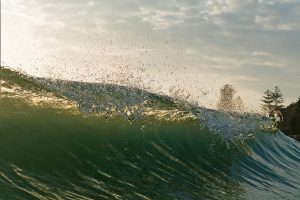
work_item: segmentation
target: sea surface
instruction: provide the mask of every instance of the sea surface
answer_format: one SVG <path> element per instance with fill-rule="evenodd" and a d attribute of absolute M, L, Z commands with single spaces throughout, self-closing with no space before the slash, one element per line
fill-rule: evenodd
<path fill-rule="evenodd" d="M 75 199 L 135 199 L 160 199 L 164 200 L 173 199 L 187 200 L 210 199 L 281 200 L 279 199 L 300 200 L 300 143 L 284 135 L 281 131 L 274 128 L 274 124 L 263 116 L 247 113 L 226 113 L 201 107 L 166 95 L 150 93 L 140 89 L 115 85 L 58 80 L 33 77 L 1 66 L 0 76 L 0 200 L 7 200 L 58 199 L 56 200 Z"/>

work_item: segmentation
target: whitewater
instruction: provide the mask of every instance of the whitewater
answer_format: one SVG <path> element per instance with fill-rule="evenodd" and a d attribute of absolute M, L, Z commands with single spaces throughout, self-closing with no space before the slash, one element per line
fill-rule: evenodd
<path fill-rule="evenodd" d="M 196 199 L 290 199 L 300 199 L 300 143 L 275 128 L 273 122 L 258 114 L 225 112 L 205 108 L 186 101 L 165 95 L 151 93 L 138 88 L 109 84 L 92 83 L 32 77 L 5 67 L 0 67 L 0 199 L 6 200 L 23 199 L 183 199 L 191 200 Z"/>

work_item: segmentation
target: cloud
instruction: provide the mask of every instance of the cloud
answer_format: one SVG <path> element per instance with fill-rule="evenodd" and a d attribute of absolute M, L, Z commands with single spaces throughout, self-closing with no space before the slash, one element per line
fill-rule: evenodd
<path fill-rule="evenodd" d="M 2 28 L 4 36 L 13 40 L 22 41 L 21 33 L 28 36 L 42 47 L 44 52 L 50 52 L 58 56 L 65 55 L 86 58 L 86 52 L 94 51 L 96 55 L 122 56 L 132 63 L 142 60 L 150 66 L 159 66 L 166 71 L 172 69 L 165 66 L 185 67 L 199 73 L 218 73 L 224 75 L 239 77 L 235 80 L 245 83 L 244 87 L 258 90 L 264 85 L 269 85 L 279 80 L 283 80 L 285 84 L 300 84 L 299 80 L 293 77 L 300 77 L 299 67 L 300 59 L 300 2 L 296 0 L 220 0 L 186 1 L 172 0 L 167 2 L 156 0 L 150 1 L 146 0 L 136 1 L 132 0 L 116 1 L 105 0 L 99 1 L 92 0 L 88 1 L 73 0 L 71 4 L 69 0 L 2 0 L 3 23 L 7 28 Z M 15 48 L 21 48 L 16 43 L 7 44 L 12 58 L 16 54 Z M 257 79 L 262 80 L 257 83 L 249 86 L 249 82 Z M 140 56 L 146 47 L 148 56 Z"/>
<path fill-rule="evenodd" d="M 271 30 L 288 31 L 296 30 L 299 29 L 299 24 L 295 22 L 289 22 L 281 23 L 282 19 L 279 18 L 279 16 L 267 16 L 269 17 L 256 16 L 255 19 L 256 24 L 266 29 Z"/>
<path fill-rule="evenodd" d="M 253 53 L 252 51 L 252 56 L 270 56 L 270 53 L 261 51 L 254 51 Z"/>

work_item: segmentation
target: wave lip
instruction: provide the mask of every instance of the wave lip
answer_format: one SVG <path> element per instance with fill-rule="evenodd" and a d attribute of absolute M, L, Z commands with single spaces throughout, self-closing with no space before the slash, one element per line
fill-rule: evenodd
<path fill-rule="evenodd" d="M 1 70 L 3 82 L 2 91 L 9 91 L 10 95 L 28 100 L 33 104 L 39 104 L 64 108 L 71 108 L 80 112 L 88 114 L 106 115 L 107 119 L 117 115 L 125 117 L 127 120 L 132 121 L 143 118 L 145 116 L 151 116 L 159 119 L 168 120 L 192 120 L 197 121 L 203 126 L 209 128 L 212 133 L 220 134 L 224 140 L 245 139 L 252 136 L 256 132 L 274 127 L 274 124 L 260 115 L 247 113 L 225 112 L 220 112 L 215 110 L 207 109 L 180 99 L 177 99 L 166 95 L 151 93 L 141 89 L 111 84 L 92 83 L 62 80 L 56 80 L 33 77 L 7 69 L 2 67 Z"/>

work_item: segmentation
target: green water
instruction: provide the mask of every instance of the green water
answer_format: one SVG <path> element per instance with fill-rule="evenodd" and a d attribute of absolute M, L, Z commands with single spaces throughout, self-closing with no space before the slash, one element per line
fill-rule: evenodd
<path fill-rule="evenodd" d="M 119 96 L 118 101 L 113 103 L 119 108 L 130 107 L 131 115 L 120 113 L 114 114 L 110 111 L 102 115 L 97 115 L 93 112 L 87 112 L 90 104 L 87 100 L 76 107 L 66 108 L 46 101 L 36 105 L 27 97 L 34 95 L 23 91 L 29 91 L 37 93 L 39 97 L 45 96 L 45 92 L 53 92 L 53 87 L 46 88 L 45 84 L 39 85 L 24 75 L 17 75 L 9 70 L 2 72 L 5 88 L 21 87 L 13 92 L 1 91 L 0 102 L 0 199 L 6 200 L 23 199 L 268 199 L 300 199 L 300 146 L 298 142 L 287 137 L 279 131 L 275 134 L 257 131 L 248 136 L 248 132 L 243 138 L 232 135 L 233 140 L 224 140 L 224 134 L 213 133 L 209 126 L 199 122 L 197 117 L 183 117 L 188 115 L 188 110 L 177 111 L 185 106 L 174 103 L 168 98 L 147 94 L 147 104 L 140 104 L 145 97 L 140 91 L 134 93 L 140 95 L 128 102 Z M 114 88 L 110 88 L 110 92 L 104 94 L 98 99 L 92 98 L 92 102 L 101 108 L 100 103 L 107 105 L 107 99 L 115 98 Z M 221 121 L 215 120 L 218 124 L 227 119 L 221 113 L 203 110 L 207 115 L 216 117 L 222 115 Z M 158 111 L 151 115 L 146 115 L 145 107 Z M 142 111 L 133 112 L 133 107 L 137 104 L 142 105 Z M 168 110 L 169 115 L 161 115 L 158 109 Z M 227 126 L 223 126 L 227 136 L 230 131 Z M 76 100 L 74 93 L 67 98 Z M 55 96 L 63 96 L 61 92 L 56 92 Z M 169 117 L 175 113 L 177 117 Z M 237 131 L 232 127 L 232 132 Z M 255 120 L 248 117 L 247 120 Z M 74 91 L 80 90 L 76 87 Z"/>

